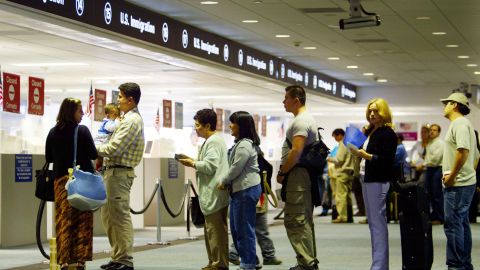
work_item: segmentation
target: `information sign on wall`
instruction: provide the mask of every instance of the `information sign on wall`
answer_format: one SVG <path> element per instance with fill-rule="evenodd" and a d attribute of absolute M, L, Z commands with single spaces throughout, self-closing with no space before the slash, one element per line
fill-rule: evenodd
<path fill-rule="evenodd" d="M 174 179 L 178 178 L 178 170 L 179 168 L 178 161 L 174 160 L 176 159 L 169 158 L 168 161 L 168 178 L 170 179 Z"/>
<path fill-rule="evenodd" d="M 32 155 L 28 154 L 16 154 L 15 157 L 15 182 L 32 182 Z"/>
<path fill-rule="evenodd" d="M 183 103 L 175 102 L 175 128 L 178 129 L 182 129 L 183 127 Z"/>
<path fill-rule="evenodd" d="M 417 131 L 418 127 L 418 123 L 416 122 L 400 122 L 395 124 L 396 128 L 396 132 L 402 134 L 404 138 L 405 141 L 417 141 L 418 139 L 418 135 Z"/>
<path fill-rule="evenodd" d="M 45 87 L 43 79 L 33 77 L 29 77 L 29 84 L 28 107 L 28 113 L 30 114 L 39 115 L 43 115 L 44 113 L 44 87 Z"/>
<path fill-rule="evenodd" d="M 262 116 L 261 121 L 261 128 L 262 126 L 261 132 L 261 136 L 266 137 L 267 135 L 267 118 L 266 116 Z"/>

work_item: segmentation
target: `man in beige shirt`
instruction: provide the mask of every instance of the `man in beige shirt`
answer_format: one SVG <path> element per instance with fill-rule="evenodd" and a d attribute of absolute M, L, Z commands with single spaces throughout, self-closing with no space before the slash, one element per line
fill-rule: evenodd
<path fill-rule="evenodd" d="M 332 172 L 332 181 L 335 182 L 335 189 L 334 194 L 338 213 L 338 217 L 331 222 L 335 223 L 348 223 L 348 216 L 347 212 L 348 205 L 352 204 L 351 196 L 354 167 L 354 160 L 351 154 L 347 149 L 343 142 L 345 131 L 342 129 L 335 129 L 332 134 L 334 138 L 339 144 L 337 153 L 334 157 L 330 157 L 326 160 L 334 165 Z"/>

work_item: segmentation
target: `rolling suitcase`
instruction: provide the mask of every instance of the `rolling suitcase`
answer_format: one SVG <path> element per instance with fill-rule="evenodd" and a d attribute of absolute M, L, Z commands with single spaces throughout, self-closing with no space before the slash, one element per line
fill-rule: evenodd
<path fill-rule="evenodd" d="M 399 195 L 399 215 L 401 239 L 402 259 L 402 269 L 409 270 L 430 270 L 433 262 L 432 224 L 430 223 L 428 198 L 422 183 L 418 182 L 411 182 L 406 185 L 402 185 Z"/>

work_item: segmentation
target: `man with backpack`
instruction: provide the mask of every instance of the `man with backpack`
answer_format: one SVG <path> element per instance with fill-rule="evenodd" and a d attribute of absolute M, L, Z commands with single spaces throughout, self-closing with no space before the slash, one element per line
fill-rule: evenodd
<path fill-rule="evenodd" d="M 309 171 L 305 168 L 298 165 L 303 152 L 308 145 L 311 145 L 318 140 L 317 131 L 317 127 L 314 118 L 307 112 L 305 107 L 306 95 L 305 91 L 301 86 L 295 85 L 287 86 L 283 103 L 286 111 L 292 113 L 295 117 L 290 124 L 286 132 L 286 140 L 282 147 L 282 157 L 281 166 L 277 176 L 277 182 L 282 184 L 282 189 L 285 190 L 283 198 L 285 202 L 284 212 L 285 214 L 284 223 L 288 237 L 297 257 L 297 265 L 289 269 L 291 270 L 313 270 L 318 269 L 318 261 L 316 257 L 316 248 L 313 218 L 312 185 Z"/>

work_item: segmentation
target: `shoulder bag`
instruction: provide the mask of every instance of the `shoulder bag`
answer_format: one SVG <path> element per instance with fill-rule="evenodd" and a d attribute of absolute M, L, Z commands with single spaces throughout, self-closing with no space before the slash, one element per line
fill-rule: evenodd
<path fill-rule="evenodd" d="M 49 201 L 53 202 L 55 197 L 54 194 L 54 175 L 53 171 L 48 169 L 50 163 L 46 162 L 45 163 L 41 170 L 36 170 L 35 176 L 36 180 L 36 183 L 35 196 L 41 200 L 45 201 Z"/>

